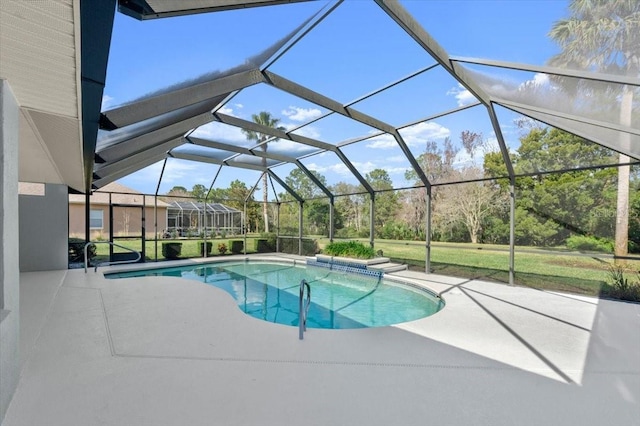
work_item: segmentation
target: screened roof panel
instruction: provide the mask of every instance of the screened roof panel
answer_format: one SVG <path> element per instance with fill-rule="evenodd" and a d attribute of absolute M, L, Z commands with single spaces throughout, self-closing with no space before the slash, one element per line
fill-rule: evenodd
<path fill-rule="evenodd" d="M 496 67 L 473 65 L 465 65 L 481 88 L 491 95 L 497 102 L 506 101 L 536 107 L 555 112 L 577 116 L 580 120 L 589 119 L 616 125 L 621 125 L 629 127 L 631 122 L 640 123 L 640 106 L 629 101 L 629 94 L 634 89 L 624 85 L 564 76 L 560 79 L 549 74 L 535 73 L 527 71 L 507 70 Z"/>
<path fill-rule="evenodd" d="M 487 177 L 483 173 L 486 157 L 492 157 L 494 165 L 492 177 L 508 176 L 507 168 L 502 158 L 498 141 L 495 135 L 491 131 L 491 124 L 483 106 L 478 106 L 449 115 L 441 117 L 434 121 L 421 123 L 399 130 L 430 183 L 437 184 L 468 180 L 471 173 L 462 173 L 462 169 L 476 169 L 480 171 L 480 178 Z M 468 150 L 463 143 L 463 131 L 466 139 L 470 142 Z M 490 133 L 484 134 L 485 129 L 489 129 Z"/>
<path fill-rule="evenodd" d="M 433 59 L 396 25 L 374 2 L 348 1 L 343 3 L 270 68 L 270 70 L 342 103 L 346 103 L 420 68 L 433 63 Z M 318 73 L 324 75 L 322 79 L 314 78 Z M 361 16 L 367 16 L 367 19 L 357 19 Z M 343 60 L 346 56 L 350 60 Z"/>
<path fill-rule="evenodd" d="M 253 115 L 258 115 L 263 111 L 269 111 L 274 119 L 279 120 L 278 125 L 288 129 L 298 126 L 316 118 L 327 112 L 326 109 L 305 100 L 266 84 L 259 84 L 245 88 L 242 90 L 228 102 L 224 106 L 219 112 L 231 111 L 230 115 L 234 115 L 247 120 L 251 120 Z"/>
<path fill-rule="evenodd" d="M 479 101 L 466 90 L 446 71 L 439 66 L 434 68 L 360 102 L 353 104 L 354 108 L 360 111 L 376 117 L 396 127 L 414 121 Z"/>
<path fill-rule="evenodd" d="M 241 147 L 246 148 L 251 148 L 255 145 L 255 141 L 249 140 L 240 128 L 220 122 L 215 121 L 199 127 L 189 135 L 196 137 Z"/>
<path fill-rule="evenodd" d="M 240 211 L 232 207 L 230 207 L 220 203 L 207 203 L 196 201 L 169 201 L 170 207 L 169 205 L 168 210 L 192 211 L 205 212 L 217 214 L 236 213 L 240 213 Z"/>
<path fill-rule="evenodd" d="M 256 156 L 241 154 L 237 154 L 239 155 L 234 156 L 227 160 L 227 164 L 230 166 L 239 165 L 248 165 L 264 167 L 269 167 L 282 162 L 280 161 L 274 160 Z"/>
<path fill-rule="evenodd" d="M 345 183 L 351 185 L 359 186 L 360 182 L 340 158 L 333 152 L 328 151 L 317 155 L 310 156 L 300 160 L 300 161 L 307 169 L 312 170 L 325 177 L 327 184 L 332 188 L 339 183 Z M 362 176 L 366 173 L 374 169 L 373 163 L 368 162 L 356 162 L 352 164 Z"/>
<path fill-rule="evenodd" d="M 394 138 L 391 135 L 385 134 L 378 137 L 372 138 L 356 143 L 341 147 L 342 152 L 349 158 L 356 158 L 358 152 L 367 152 L 369 171 L 376 169 L 383 169 L 388 173 L 392 181 L 393 188 L 401 188 L 415 185 L 414 179 L 407 180 L 406 177 L 414 175 L 412 166 L 406 156 L 402 151 Z"/>
<path fill-rule="evenodd" d="M 617 132 L 612 130 L 597 126 L 582 123 L 578 126 L 575 126 L 576 122 L 572 120 L 567 120 L 552 115 L 521 109 L 520 111 L 548 125 L 566 129 L 588 140 L 596 142 L 602 146 L 597 149 L 598 156 L 589 157 L 592 161 L 586 162 L 583 160 L 578 161 L 571 156 L 563 157 L 558 157 L 545 169 L 554 170 L 572 169 L 578 167 L 601 165 L 615 165 L 618 161 L 618 156 L 615 151 L 619 148 L 624 148 L 623 152 L 632 156 L 632 161 L 640 159 L 640 136 Z M 594 149 L 590 142 L 585 142 L 584 149 L 590 151 Z M 544 167 L 538 167 L 544 170 Z"/>
<path fill-rule="evenodd" d="M 277 139 L 277 140 L 266 143 L 267 147 L 267 155 L 271 154 L 280 155 L 296 158 L 314 153 L 319 151 L 319 148 L 284 139 Z M 254 152 L 259 152 L 262 150 L 262 146 L 254 148 Z"/>
<path fill-rule="evenodd" d="M 428 2 L 333 2 L 309 2 L 176 17 L 142 23 L 117 19 L 113 49 L 132 49 L 132 38 L 138 50 L 111 54 L 109 75 L 128 75 L 107 83 L 125 96 L 106 97 L 102 124 L 121 128 L 108 132 L 101 130 L 96 152 L 98 183 L 121 176 L 156 160 L 168 150 L 185 162 L 227 163 L 246 170 L 227 172 L 217 187 L 236 178 L 249 179 L 250 173 L 270 167 L 284 180 L 296 167 L 280 164 L 300 158 L 303 165 L 322 174 L 331 188 L 361 188 L 368 188 L 363 176 L 379 167 L 391 175 L 394 189 L 423 183 L 397 142 L 389 133 L 401 125 L 400 135 L 431 183 L 439 184 L 485 178 L 484 169 L 499 177 L 508 176 L 503 154 L 516 165 L 516 173 L 535 173 L 615 163 L 616 150 L 640 159 L 640 85 L 637 75 L 622 77 L 589 72 L 567 72 L 545 65 L 560 48 L 547 36 L 554 22 L 571 14 L 564 8 L 546 1 L 512 2 L 493 1 L 473 2 L 435 0 Z M 519 131 L 513 127 L 518 114 L 570 131 L 603 145 L 589 161 L 556 155 L 523 160 Z M 264 142 L 249 139 L 239 126 L 257 131 L 252 115 L 268 111 L 285 130 L 274 131 L 281 139 Z M 185 2 L 163 2 L 163 13 L 182 13 L 181 8 L 255 6 L 255 2 L 220 2 L 189 0 Z M 496 124 L 491 121 L 486 105 L 490 102 L 498 112 Z M 461 137 L 464 132 L 474 142 L 469 149 L 462 146 Z M 127 109 L 110 106 L 141 98 Z M 631 55 L 640 51 L 640 42 L 627 46 Z M 147 2 L 151 17 L 160 0 Z M 475 91 L 485 104 L 470 106 L 478 102 L 469 90 Z M 454 27 L 444 16 L 457 18 Z M 441 55 L 434 59 L 426 50 Z"/>
<path fill-rule="evenodd" d="M 187 144 L 171 150 L 171 154 L 174 155 L 183 154 L 195 156 L 201 156 L 201 157 L 221 162 L 236 154 L 233 152 L 203 147 L 191 144 Z"/>
<path fill-rule="evenodd" d="M 335 113 L 314 122 L 314 123 L 296 130 L 291 133 L 305 136 L 335 145 L 350 139 L 357 137 L 365 136 L 369 134 L 378 133 L 377 129 L 342 115 Z"/>
<path fill-rule="evenodd" d="M 215 76 L 259 67 L 281 48 L 322 6 L 313 2 L 304 2 L 274 7 L 252 8 L 220 13 L 208 13 L 146 21 L 140 21 L 116 13 L 107 73 L 107 85 L 127 94 L 109 101 L 111 105 L 122 105 L 137 99 L 180 87 L 184 87 L 199 81 L 208 80 Z M 224 33 L 231 34 L 240 30 L 244 36 L 236 39 L 234 43 L 221 42 L 217 37 Z M 145 55 L 132 55 L 131 50 L 144 46 Z M 110 80 L 108 76 L 121 75 L 127 74 L 127 79 Z M 184 44 L 197 49 L 199 54 L 194 56 L 191 49 L 183 49 Z M 269 31 L 264 31 L 264 22 L 269 22 Z M 171 73 L 157 72 L 163 69 L 172 69 Z M 182 2 L 169 2 L 177 6 Z M 184 66 L 176 67 L 181 62 Z"/>
<path fill-rule="evenodd" d="M 567 16 L 567 2 L 542 0 L 518 1 L 487 0 L 483 1 L 447 0 L 413 1 L 401 0 L 402 5 L 438 42 L 451 55 L 492 58 L 541 65 L 545 64 L 549 58 L 548 50 L 555 50 L 555 45 L 547 35 L 554 22 Z M 459 37 L 459 31 L 464 31 L 464 37 Z"/>

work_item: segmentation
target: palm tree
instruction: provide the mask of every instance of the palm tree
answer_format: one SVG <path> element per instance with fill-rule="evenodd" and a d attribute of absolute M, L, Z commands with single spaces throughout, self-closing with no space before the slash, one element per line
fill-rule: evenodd
<path fill-rule="evenodd" d="M 548 35 L 561 46 L 562 52 L 551 58 L 550 64 L 556 66 L 599 71 L 610 73 L 620 73 L 630 76 L 637 76 L 640 72 L 640 2 L 636 0 L 573 0 L 570 5 L 571 17 L 555 23 Z M 630 167 L 626 165 L 618 168 L 618 191 L 616 215 L 615 244 L 615 256 L 625 256 L 628 252 L 629 181 Z M 620 103 L 619 119 L 621 125 L 631 126 L 633 91 L 628 85 L 624 85 L 619 93 Z M 630 160 L 628 156 L 619 154 L 619 164 L 628 164 Z M 621 138 L 629 138 L 628 134 L 623 134 Z"/>
<path fill-rule="evenodd" d="M 258 114 L 252 114 L 252 119 L 256 124 L 280 130 L 284 130 L 284 128 L 277 126 L 280 120 L 274 117 L 268 112 L 262 111 Z M 263 175 L 263 208 L 264 228 L 265 232 L 269 232 L 268 209 L 268 183 L 267 174 L 266 171 Z M 262 133 L 249 130 L 242 129 L 243 135 L 244 133 L 248 140 L 253 140 L 259 143 L 262 150 L 266 153 L 269 144 L 263 142 L 267 140 L 270 136 Z M 262 161 L 263 166 L 266 168 L 267 164 L 267 159 L 263 156 Z M 275 142 L 279 139 L 276 139 L 272 142 Z"/>

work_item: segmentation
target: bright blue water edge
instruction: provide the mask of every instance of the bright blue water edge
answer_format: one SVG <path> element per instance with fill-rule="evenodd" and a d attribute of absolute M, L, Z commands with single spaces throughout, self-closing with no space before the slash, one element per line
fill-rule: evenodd
<path fill-rule="evenodd" d="M 235 298 L 240 309 L 247 314 L 263 320 L 293 326 L 298 326 L 299 283 L 305 278 L 311 287 L 311 303 L 307 320 L 307 328 L 341 329 L 385 326 L 418 319 L 434 314 L 444 307 L 444 301 L 425 290 L 386 279 L 330 270 L 318 267 L 299 265 L 244 261 L 194 265 L 108 274 L 106 278 L 122 278 L 148 276 L 172 276 L 195 280 L 223 289 Z"/>

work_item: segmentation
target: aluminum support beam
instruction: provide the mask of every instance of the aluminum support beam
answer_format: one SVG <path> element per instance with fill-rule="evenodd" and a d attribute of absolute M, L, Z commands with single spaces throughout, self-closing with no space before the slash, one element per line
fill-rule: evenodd
<path fill-rule="evenodd" d="M 278 177 L 273 171 L 267 169 L 267 173 L 274 179 L 290 194 L 299 202 L 304 202 L 304 199 L 297 194 L 294 190 Z"/>
<path fill-rule="evenodd" d="M 191 136 L 187 136 L 185 139 L 189 142 L 195 145 L 216 149 L 247 155 L 257 156 L 258 157 L 275 160 L 288 163 L 295 163 L 296 158 L 283 155 L 265 152 L 260 149 L 249 149 L 225 143 Z"/>
<path fill-rule="evenodd" d="M 218 165 L 228 165 L 224 160 L 220 160 L 202 155 L 190 154 L 189 153 L 171 152 L 171 156 L 177 159 L 181 159 L 191 161 L 201 162 Z M 246 164 L 234 164 L 233 167 L 261 171 L 261 172 L 265 171 L 265 168 L 261 166 Z"/>

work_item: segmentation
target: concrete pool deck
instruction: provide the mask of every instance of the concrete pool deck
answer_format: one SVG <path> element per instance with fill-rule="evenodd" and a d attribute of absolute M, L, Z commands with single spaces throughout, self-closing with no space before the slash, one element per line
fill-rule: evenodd
<path fill-rule="evenodd" d="M 442 293 L 448 306 L 434 316 L 396 326 L 353 330 L 309 330 L 300 342 L 297 328 L 264 322 L 241 313 L 228 293 L 202 283 L 170 277 L 106 280 L 101 273 L 120 268 L 112 267 L 86 273 L 82 270 L 25 273 L 21 275 L 21 330 L 22 376 L 2 426 L 107 425 L 273 425 L 292 424 L 325 425 L 640 425 L 640 305 L 406 271 L 393 273 Z"/>

